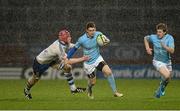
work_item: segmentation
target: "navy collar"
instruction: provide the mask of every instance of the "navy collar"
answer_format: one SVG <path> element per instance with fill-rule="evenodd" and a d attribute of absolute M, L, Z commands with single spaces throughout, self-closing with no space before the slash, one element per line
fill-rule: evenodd
<path fill-rule="evenodd" d="M 91 39 L 95 37 L 94 36 L 90 37 L 91 36 L 88 36 L 87 32 L 86 34 L 87 38 Z"/>
<path fill-rule="evenodd" d="M 158 37 L 160 40 L 166 37 L 167 34 L 166 34 L 161 38 Z"/>
<path fill-rule="evenodd" d="M 58 40 L 61 45 L 65 46 L 67 45 L 63 42 L 59 40 Z"/>

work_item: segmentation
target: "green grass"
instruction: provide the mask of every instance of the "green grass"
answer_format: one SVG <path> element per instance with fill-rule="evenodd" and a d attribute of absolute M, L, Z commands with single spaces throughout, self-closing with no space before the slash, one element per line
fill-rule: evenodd
<path fill-rule="evenodd" d="M 110 89 L 106 80 L 97 80 L 97 84 L 94 88 L 94 92 L 95 100 L 89 100 L 86 93 L 73 95 L 70 92 L 66 80 L 43 80 L 38 83 L 32 90 L 33 100 L 28 100 L 24 97 L 23 93 L 23 89 L 25 80 L 0 80 L 0 109 L 21 109 L 25 110 L 30 109 L 69 109 L 67 110 L 76 109 L 95 109 L 99 110 L 112 109 L 150 109 L 148 110 L 155 109 L 180 109 L 180 80 L 172 80 L 172 81 L 167 88 L 166 95 L 159 99 L 154 98 L 153 95 L 155 90 L 158 86 L 159 80 L 147 80 L 139 79 L 141 80 L 135 79 L 130 80 L 128 79 L 120 79 L 116 81 L 119 89 L 121 89 L 125 96 L 121 98 L 116 98 L 112 96 L 112 93 Z M 85 87 L 87 83 L 86 80 L 78 80 L 75 84 Z"/>

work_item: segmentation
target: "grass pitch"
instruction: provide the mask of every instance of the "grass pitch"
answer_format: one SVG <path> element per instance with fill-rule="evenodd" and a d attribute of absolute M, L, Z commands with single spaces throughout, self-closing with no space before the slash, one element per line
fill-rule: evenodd
<path fill-rule="evenodd" d="M 129 110 L 134 109 L 138 110 L 142 109 L 146 109 L 150 110 L 154 109 L 180 109 L 180 80 L 172 80 L 170 84 L 168 85 L 165 96 L 159 99 L 154 98 L 154 92 L 158 86 L 160 80 L 132 79 L 117 79 L 116 82 L 119 88 L 123 93 L 125 97 L 119 98 L 113 97 L 111 90 L 108 84 L 107 80 L 103 79 L 104 80 L 97 80 L 97 84 L 94 88 L 94 93 L 95 99 L 91 100 L 88 98 L 86 93 L 79 94 L 73 95 L 71 94 L 68 86 L 66 80 L 41 80 L 32 90 L 32 94 L 33 98 L 32 100 L 28 100 L 24 97 L 23 90 L 25 84 L 25 80 L 0 80 L 0 109 L 3 110 L 8 109 L 12 110 L 15 109 L 22 110 L 41 109 L 39 110 L 51 109 L 55 110 L 58 109 L 62 109 L 71 110 L 75 109 L 82 110 L 80 109 L 87 110 L 102 110 L 115 109 L 113 110 L 120 109 L 127 109 Z M 86 87 L 88 81 L 84 80 L 76 80 L 76 85 L 79 86 Z"/>

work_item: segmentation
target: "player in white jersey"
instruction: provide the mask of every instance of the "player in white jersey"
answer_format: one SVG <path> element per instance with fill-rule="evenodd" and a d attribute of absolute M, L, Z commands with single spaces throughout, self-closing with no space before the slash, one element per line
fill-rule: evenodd
<path fill-rule="evenodd" d="M 171 77 L 171 73 L 172 69 L 170 53 L 171 55 L 172 53 L 173 55 L 175 46 L 174 45 L 174 41 L 173 36 L 167 33 L 167 26 L 163 23 L 161 23 L 156 26 L 157 34 L 153 34 L 146 36 L 145 35 L 144 41 L 146 50 L 149 55 L 152 55 L 152 50 L 149 45 L 149 43 L 152 43 L 153 47 L 153 64 L 155 68 L 159 71 L 162 77 L 161 80 L 160 85 L 158 89 L 155 94 L 155 97 L 159 98 L 165 94 L 165 89 L 169 82 Z"/>
<path fill-rule="evenodd" d="M 71 73 L 71 64 L 75 64 L 76 63 L 85 61 L 89 59 L 88 56 L 84 56 L 80 58 L 77 58 L 67 59 L 67 56 L 65 52 L 67 50 L 74 46 L 71 42 L 71 38 L 70 34 L 67 30 L 63 30 L 59 32 L 59 38 L 47 48 L 42 51 L 34 60 L 33 67 L 33 73 L 32 77 L 28 80 L 26 85 L 24 89 L 24 93 L 25 95 L 28 99 L 32 99 L 32 97 L 30 91 L 31 87 L 37 83 L 43 73 L 50 67 L 51 67 L 55 69 L 60 70 L 62 69 L 66 78 L 68 82 L 72 93 L 76 93 L 83 92 L 87 89 L 86 88 L 82 88 L 76 87 Z"/>

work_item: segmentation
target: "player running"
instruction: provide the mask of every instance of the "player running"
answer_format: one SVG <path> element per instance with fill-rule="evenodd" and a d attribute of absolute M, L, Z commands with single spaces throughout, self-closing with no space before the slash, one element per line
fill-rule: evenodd
<path fill-rule="evenodd" d="M 153 53 L 154 51 L 153 58 L 153 64 L 157 71 L 159 71 L 162 77 L 161 78 L 160 85 L 155 94 L 155 97 L 159 98 L 164 95 L 165 95 L 165 89 L 168 84 L 170 80 L 171 76 L 172 67 L 170 54 L 173 54 L 175 46 L 174 45 L 174 41 L 173 37 L 169 34 L 167 34 L 167 26 L 163 23 L 159 23 L 156 27 L 157 34 L 155 34 L 149 35 L 144 37 L 144 42 L 146 50 L 149 55 L 152 55 L 152 49 L 150 48 L 149 43 L 152 43 L 153 47 Z"/>
<path fill-rule="evenodd" d="M 74 47 L 70 50 L 69 50 L 68 54 L 68 58 L 71 58 L 72 56 L 79 47 L 82 47 L 84 55 L 89 57 L 90 58 L 89 60 L 84 62 L 84 70 L 87 75 L 89 79 L 88 85 L 87 89 L 89 98 L 93 99 L 94 97 L 92 93 L 92 87 L 95 85 L 96 81 L 96 76 L 95 71 L 96 69 L 102 72 L 103 72 L 109 83 L 109 84 L 111 87 L 115 97 L 120 97 L 124 95 L 120 93 L 119 93 L 116 88 L 116 85 L 113 74 L 111 70 L 100 54 L 99 45 L 97 43 L 96 39 L 99 34 L 103 34 L 100 32 L 96 31 L 96 27 L 94 22 L 88 22 L 86 25 L 86 33 L 80 37 Z M 106 40 L 107 41 L 111 42 L 110 41 L 107 37 Z"/>
<path fill-rule="evenodd" d="M 71 44 L 71 38 L 70 34 L 67 30 L 63 30 L 59 32 L 58 40 L 57 40 L 53 43 L 47 48 L 42 51 L 34 60 L 33 67 L 33 73 L 32 77 L 28 80 L 26 85 L 24 89 L 24 93 L 25 95 L 28 99 L 32 99 L 32 97 L 30 91 L 31 87 L 37 83 L 43 73 L 50 67 L 60 70 L 62 69 L 68 82 L 72 93 L 76 93 L 83 92 L 87 89 L 85 88 L 79 88 L 75 86 L 74 80 L 71 73 L 71 64 L 72 64 L 85 61 L 89 59 L 87 56 L 84 56 L 80 58 L 76 58 L 68 59 L 66 53 L 64 52 L 75 45 Z"/>

